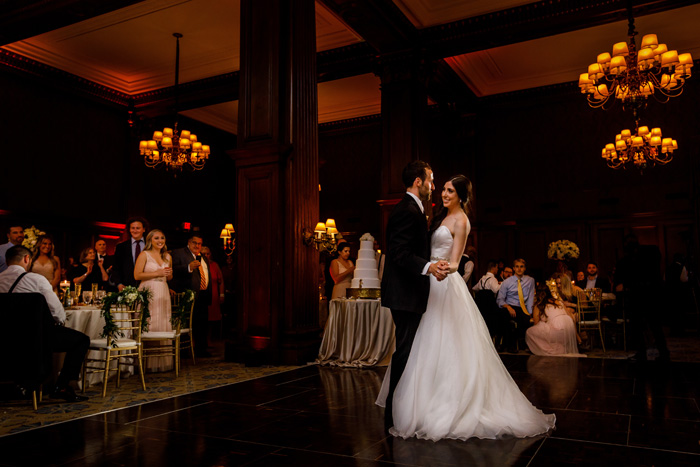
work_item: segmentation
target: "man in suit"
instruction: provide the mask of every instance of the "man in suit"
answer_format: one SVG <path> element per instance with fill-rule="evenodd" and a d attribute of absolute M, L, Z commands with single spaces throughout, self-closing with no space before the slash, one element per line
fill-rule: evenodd
<path fill-rule="evenodd" d="M 188 289 L 193 290 L 196 294 L 193 315 L 193 337 L 195 348 L 195 356 L 204 358 L 213 356 L 207 351 L 208 317 L 208 309 L 212 299 L 212 290 L 209 261 L 201 255 L 202 237 L 194 232 L 188 240 L 187 247 L 173 250 L 171 254 L 172 258 L 173 278 L 171 282 L 171 288 L 177 292 L 182 292 Z"/>
<path fill-rule="evenodd" d="M 113 260 L 113 256 L 107 255 L 107 245 L 105 240 L 100 239 L 95 242 L 94 248 L 96 252 L 96 256 L 95 260 L 98 265 L 101 264 L 107 273 L 111 274 Z M 112 285 L 110 281 L 107 281 L 103 284 L 105 285 L 105 289 L 110 291 L 117 290 Z"/>
<path fill-rule="evenodd" d="M 147 228 L 147 224 L 144 218 L 132 218 L 127 221 L 127 226 L 129 234 L 129 239 L 118 244 L 115 249 L 115 254 L 113 260 L 113 267 L 110 282 L 115 285 L 120 292 L 126 286 L 138 286 L 139 281 L 134 278 L 134 266 L 137 258 L 140 253 L 145 247 L 144 235 Z"/>
<path fill-rule="evenodd" d="M 577 282 L 577 286 L 583 289 L 587 289 L 600 288 L 603 293 L 608 293 L 611 291 L 610 282 L 605 278 L 600 277 L 598 274 L 598 267 L 596 263 L 591 261 L 587 265 L 587 278 L 583 280 Z"/>
<path fill-rule="evenodd" d="M 396 347 L 392 359 L 389 390 L 386 401 L 385 414 L 385 428 L 393 427 L 393 397 L 395 389 L 405 368 L 415 335 L 422 316 L 426 309 L 430 286 L 428 274 L 433 274 L 439 280 L 444 279 L 449 271 L 449 263 L 442 261 L 431 264 L 427 219 L 422 201 L 429 201 L 433 187 L 433 174 L 429 164 L 418 160 L 410 163 L 403 169 L 402 178 L 407 190 L 405 195 L 390 214 L 386 228 L 387 250 L 384 271 L 381 286 L 381 298 L 382 306 L 390 308 L 395 325 Z"/>

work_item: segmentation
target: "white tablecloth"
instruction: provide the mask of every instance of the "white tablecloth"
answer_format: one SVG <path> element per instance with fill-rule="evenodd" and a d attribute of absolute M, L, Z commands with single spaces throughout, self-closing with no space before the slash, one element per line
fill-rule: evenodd
<path fill-rule="evenodd" d="M 66 310 L 66 327 L 79 331 L 87 335 L 91 339 L 100 339 L 105 324 L 105 320 L 101 315 L 101 308 L 94 306 L 81 306 L 67 309 Z M 97 373 L 88 373 L 86 377 L 90 387 L 103 381 L 103 373 L 99 372 Z M 87 357 L 94 358 L 100 358 L 100 354 L 104 358 L 104 351 L 90 351 Z M 122 376 L 133 374 L 134 368 L 130 366 L 128 367 L 122 367 Z"/>
<path fill-rule="evenodd" d="M 379 300 L 358 300 L 336 299 L 330 301 L 329 315 L 316 364 L 331 365 L 347 367 L 362 367 L 388 364 L 395 347 L 395 330 L 391 312 L 388 308 L 381 307 Z"/>

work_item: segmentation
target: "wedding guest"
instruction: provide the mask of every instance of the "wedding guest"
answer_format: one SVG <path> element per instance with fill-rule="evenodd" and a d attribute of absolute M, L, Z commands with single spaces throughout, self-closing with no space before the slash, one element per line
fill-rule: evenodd
<path fill-rule="evenodd" d="M 5 257 L 6 253 L 10 248 L 14 246 L 21 245 L 25 238 L 24 230 L 21 225 L 10 226 L 7 230 L 7 236 L 8 242 L 4 244 L 0 245 L 0 272 L 1 272 L 8 268 Z"/>
<path fill-rule="evenodd" d="M 587 289 L 600 288 L 602 291 L 602 293 L 609 293 L 611 290 L 610 283 L 608 279 L 600 277 L 598 274 L 598 267 L 597 263 L 591 261 L 587 265 L 587 272 L 588 274 L 586 279 L 578 281 L 576 285 L 582 289 Z"/>
<path fill-rule="evenodd" d="M 498 263 L 492 260 L 488 262 L 486 274 L 477 282 L 473 289 L 475 294 L 474 299 L 486 323 L 492 337 L 495 335 L 498 320 L 499 308 L 496 301 L 496 297 L 501 286 L 495 276 L 498 271 Z"/>
<path fill-rule="evenodd" d="M 582 281 L 585 279 L 585 275 L 583 271 L 578 271 L 576 277 L 576 281 L 577 283 Z"/>
<path fill-rule="evenodd" d="M 573 313 L 577 312 L 578 293 L 582 290 L 578 286 L 572 285 L 570 277 L 564 273 L 554 273 L 551 278 L 555 281 L 559 297 L 566 308 L 568 309 Z"/>
<path fill-rule="evenodd" d="M 136 259 L 141 252 L 145 247 L 145 243 L 143 237 L 147 230 L 148 226 L 146 220 L 142 218 L 137 217 L 127 220 L 127 226 L 129 239 L 116 245 L 113 263 L 113 267 L 110 280 L 120 291 L 126 286 L 137 286 L 138 282 L 133 276 Z"/>
<path fill-rule="evenodd" d="M 89 291 L 93 284 L 98 284 L 98 288 L 103 289 L 109 278 L 109 276 L 102 264 L 96 264 L 95 260 L 96 256 L 95 250 L 91 246 L 83 250 L 80 255 L 79 263 L 68 272 L 68 279 L 75 284 L 82 284 L 82 290 Z"/>
<path fill-rule="evenodd" d="M 201 250 L 203 256 L 209 260 L 212 286 L 212 300 L 208 309 L 209 331 L 210 336 L 214 336 L 214 329 L 221 329 L 221 322 L 222 318 L 221 307 L 225 299 L 225 290 L 223 274 L 221 269 L 218 264 L 211 257 L 211 251 L 209 247 L 203 246 Z"/>
<path fill-rule="evenodd" d="M 337 245 L 338 258 L 332 261 L 330 265 L 330 273 L 335 285 L 334 285 L 331 299 L 343 298 L 346 297 L 346 289 L 350 287 L 355 267 L 352 261 L 349 259 L 351 250 L 350 245 L 346 242 L 342 242 Z"/>
<path fill-rule="evenodd" d="M 474 269 L 476 256 L 476 249 L 470 245 L 466 247 L 464 253 L 460 259 L 460 263 L 458 267 L 458 272 L 465 282 L 470 290 L 472 286 L 471 277 Z"/>
<path fill-rule="evenodd" d="M 513 276 L 513 268 L 510 266 L 505 266 L 501 271 L 500 275 L 499 276 L 499 280 L 501 283 L 511 276 Z"/>
<path fill-rule="evenodd" d="M 576 329 L 576 317 L 563 304 L 556 293 L 556 286 L 550 281 L 548 285 L 542 284 L 537 287 L 536 297 L 533 312 L 533 326 L 526 330 L 526 342 L 531 352 L 535 355 L 546 355 L 551 356 L 555 355 L 582 356 L 578 353 Z"/>
<path fill-rule="evenodd" d="M 511 352 L 517 351 L 517 339 L 525 337 L 525 331 L 530 325 L 533 309 L 535 282 L 532 277 L 525 275 L 526 267 L 526 261 L 520 258 L 513 261 L 514 275 L 505 280 L 500 287 L 497 297 L 497 303 L 501 310 L 498 328 L 498 335 L 503 337 L 503 343 L 506 347 L 506 351 Z"/>
<path fill-rule="evenodd" d="M 212 356 L 207 349 L 208 325 L 208 308 L 212 300 L 212 284 L 209 260 L 201 255 L 202 237 L 197 233 L 192 233 L 189 238 L 186 247 L 172 251 L 173 278 L 170 286 L 177 292 L 183 292 L 188 289 L 192 290 L 196 293 L 193 315 L 193 338 L 196 357 L 208 358 Z"/>
<path fill-rule="evenodd" d="M 4 272 L 0 273 L 0 293 L 41 293 L 45 298 L 49 309 L 57 325 L 50 328 L 49 342 L 53 352 L 66 352 L 64 363 L 50 397 L 63 399 L 69 402 L 87 401 L 88 397 L 77 395 L 74 391 L 78 381 L 82 364 L 90 343 L 89 337 L 82 333 L 64 326 L 66 318 L 65 311 L 47 279 L 39 274 L 28 272 L 31 261 L 31 254 L 27 248 L 20 246 L 14 246 L 6 251 L 6 259 L 8 267 Z"/>
<path fill-rule="evenodd" d="M 105 240 L 100 239 L 95 242 L 95 250 L 97 255 L 96 260 L 99 264 L 101 261 L 104 266 L 105 270 L 109 273 L 112 267 L 112 261 L 113 257 L 107 254 L 107 245 Z"/>
<path fill-rule="evenodd" d="M 171 266 L 171 258 L 167 251 L 165 236 L 162 231 L 155 229 L 147 234 L 144 250 L 137 257 L 133 274 L 135 279 L 140 281 L 139 290 L 147 289 L 151 291 L 151 298 L 149 304 L 150 315 L 149 326 L 149 332 L 165 332 L 172 331 L 171 316 L 171 300 L 167 280 L 171 280 L 173 276 L 173 270 Z M 151 357 L 147 359 L 146 370 L 153 372 L 168 371 L 173 369 L 173 359 L 171 355 L 167 357 Z M 159 341 L 159 345 L 165 345 L 168 341 Z"/>
<path fill-rule="evenodd" d="M 54 244 L 51 236 L 47 234 L 40 236 L 37 240 L 37 246 L 32 257 L 32 263 L 29 271 L 34 272 L 46 277 L 55 292 L 57 292 L 59 284 L 61 280 L 61 274 L 60 259 L 54 253 Z"/>

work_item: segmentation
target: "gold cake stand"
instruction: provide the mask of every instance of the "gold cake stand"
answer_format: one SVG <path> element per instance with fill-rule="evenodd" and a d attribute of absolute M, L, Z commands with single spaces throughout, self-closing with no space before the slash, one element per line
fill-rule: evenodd
<path fill-rule="evenodd" d="M 346 288 L 346 294 L 347 298 L 364 299 L 376 299 L 380 298 L 380 288 Z"/>

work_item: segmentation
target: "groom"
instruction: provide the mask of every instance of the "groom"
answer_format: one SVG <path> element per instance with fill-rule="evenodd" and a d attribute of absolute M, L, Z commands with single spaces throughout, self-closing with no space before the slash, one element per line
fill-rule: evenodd
<path fill-rule="evenodd" d="M 402 176 L 407 192 L 403 198 L 392 211 L 389 217 L 386 230 L 387 250 L 384 272 L 381 285 L 381 298 L 382 306 L 390 308 L 395 326 L 396 348 L 392 358 L 389 390 L 386 401 L 385 414 L 385 429 L 393 426 L 392 408 L 394 391 L 405 368 L 416 332 L 422 316 L 427 306 L 430 284 L 428 274 L 432 274 L 439 280 L 444 279 L 449 271 L 449 263 L 442 261 L 438 263 L 431 263 L 427 218 L 421 201 L 429 201 L 433 187 L 433 174 L 429 165 L 425 162 L 417 160 L 410 163 L 404 168 Z"/>

